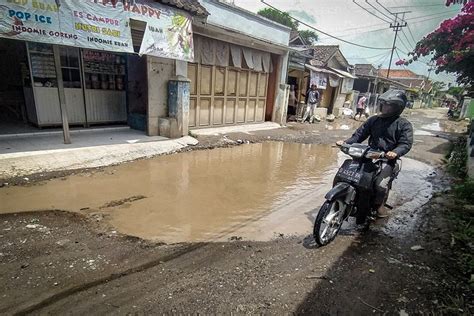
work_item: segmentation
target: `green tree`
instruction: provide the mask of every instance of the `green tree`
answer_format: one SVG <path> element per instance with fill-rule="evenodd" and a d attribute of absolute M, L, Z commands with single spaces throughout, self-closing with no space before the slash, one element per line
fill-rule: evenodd
<path fill-rule="evenodd" d="M 273 21 L 289 27 L 293 30 L 297 32 L 299 26 L 298 22 L 292 19 L 290 15 L 286 12 L 282 12 L 271 8 L 266 8 L 257 12 L 257 14 L 262 16 Z"/>
<path fill-rule="evenodd" d="M 449 94 L 455 97 L 459 100 L 464 92 L 465 89 L 462 87 L 450 87 L 447 92 L 447 94 Z"/>
<path fill-rule="evenodd" d="M 300 29 L 299 34 L 304 41 L 308 44 L 310 45 L 315 44 L 318 40 L 318 36 L 314 31 L 308 30 L 301 30 Z"/>

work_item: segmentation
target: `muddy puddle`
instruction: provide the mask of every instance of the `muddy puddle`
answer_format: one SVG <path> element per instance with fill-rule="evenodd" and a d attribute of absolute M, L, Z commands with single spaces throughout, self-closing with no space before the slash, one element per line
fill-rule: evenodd
<path fill-rule="evenodd" d="M 328 145 L 302 144 L 268 142 L 260 144 L 249 144 L 236 147 L 183 153 L 129 163 L 92 174 L 80 174 L 27 187 L 10 187 L 0 189 L 0 213 L 58 209 L 89 214 L 98 213 L 104 214 L 106 220 L 119 232 L 148 239 L 172 243 L 179 242 L 228 240 L 235 236 L 245 239 L 258 240 L 269 240 L 279 235 L 306 234 L 311 231 L 314 218 L 330 186 L 338 165 L 346 158 L 338 149 Z M 431 193 L 425 180 L 429 167 L 410 159 L 405 159 L 403 170 L 391 196 L 392 203 L 400 205 L 410 202 L 409 208 L 420 207 Z"/>
<path fill-rule="evenodd" d="M 457 133 L 463 133 L 467 131 L 466 126 L 460 126 L 457 124 L 452 124 L 451 125 L 449 121 L 439 122 L 441 121 L 435 121 L 429 124 L 422 125 L 421 128 L 423 130 L 435 132 Z"/>
<path fill-rule="evenodd" d="M 457 124 L 452 124 L 448 121 L 442 121 L 435 120 L 429 124 L 423 124 L 418 128 L 414 129 L 414 136 L 432 136 L 437 137 L 441 134 L 446 133 L 464 133 L 467 131 L 466 126 L 461 125 Z"/>
<path fill-rule="evenodd" d="M 337 149 L 326 145 L 309 145 L 270 142 L 204 151 L 195 151 L 129 163 L 97 173 L 71 176 L 63 180 L 57 179 L 36 186 L 4 188 L 0 190 L 0 213 L 11 212 L 57 209 L 79 212 L 100 212 L 106 214 L 111 223 L 120 232 L 140 237 L 168 242 L 195 241 L 229 238 L 239 227 L 258 220 L 276 210 L 287 207 L 288 203 L 308 195 L 314 195 L 316 188 L 322 188 L 331 176 L 337 164 Z M 294 213 L 302 212 L 294 208 Z"/>

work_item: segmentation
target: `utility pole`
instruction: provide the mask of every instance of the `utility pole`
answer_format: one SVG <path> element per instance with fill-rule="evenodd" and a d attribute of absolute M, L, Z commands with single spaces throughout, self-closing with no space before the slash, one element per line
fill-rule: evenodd
<path fill-rule="evenodd" d="M 398 13 L 393 13 L 395 17 L 394 23 L 390 23 L 390 28 L 394 29 L 395 34 L 393 43 L 392 48 L 387 74 L 387 78 L 389 78 L 392 62 L 394 52 L 396 48 L 396 42 L 398 34 L 398 33 L 402 28 L 407 26 L 407 22 L 405 21 L 404 20 L 404 16 L 406 12 L 396 12 Z M 398 15 L 400 14 L 403 13 L 403 18 L 400 20 L 398 20 Z"/>
<path fill-rule="evenodd" d="M 424 77 L 423 83 L 423 87 L 422 91 L 423 95 L 426 90 L 427 93 L 426 89 L 426 86 L 429 81 L 431 73 L 431 72 L 434 68 L 434 64 L 431 60 L 428 65 L 428 73 L 426 77 Z M 428 107 L 432 108 L 431 107 L 432 101 L 431 95 L 428 95 Z"/>

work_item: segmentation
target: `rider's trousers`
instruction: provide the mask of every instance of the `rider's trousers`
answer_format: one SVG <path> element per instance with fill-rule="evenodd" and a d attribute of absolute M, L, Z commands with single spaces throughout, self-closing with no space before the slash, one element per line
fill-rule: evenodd
<path fill-rule="evenodd" d="M 397 173 L 399 169 L 399 165 L 396 163 L 389 163 L 383 165 L 382 169 L 378 175 L 375 180 L 375 184 L 374 188 L 375 190 L 374 207 L 377 209 L 383 205 L 385 201 L 385 197 L 388 191 L 390 184 L 392 180 L 392 176 Z"/>

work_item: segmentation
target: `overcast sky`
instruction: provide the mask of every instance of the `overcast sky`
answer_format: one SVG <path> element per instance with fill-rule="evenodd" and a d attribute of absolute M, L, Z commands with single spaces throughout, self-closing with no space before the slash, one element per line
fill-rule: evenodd
<path fill-rule="evenodd" d="M 365 11 L 350 0 L 264 0 L 270 4 L 284 11 L 289 11 L 291 15 L 321 30 L 349 41 L 368 46 L 386 48 L 390 48 L 393 42 L 394 34 L 393 30 L 389 28 L 389 24 Z M 415 42 L 436 28 L 443 20 L 455 16 L 461 9 L 460 5 L 445 7 L 445 0 L 378 0 L 378 2 L 388 8 L 390 12 L 413 11 L 406 14 L 408 24 L 399 35 L 396 46 L 401 58 L 407 58 L 407 52 L 414 48 Z M 340 45 L 341 50 L 351 64 L 360 63 L 370 63 L 375 66 L 382 65 L 382 69 L 389 66 L 390 49 L 380 50 L 360 48 L 319 34 L 320 38 L 319 44 L 336 44 Z M 258 0 L 234 0 L 235 4 L 250 11 L 256 12 L 266 6 Z M 377 4 L 375 0 L 369 0 L 370 3 L 386 15 L 376 11 L 364 0 L 357 0 L 356 2 L 381 18 L 387 21 L 390 14 Z M 419 74 L 427 75 L 428 66 L 420 62 L 415 62 L 406 67 Z M 431 78 L 443 81 L 452 81 L 452 76 L 443 73 L 437 76 L 432 72 Z M 404 68 L 393 64 L 400 58 L 395 53 L 391 68 L 398 69 Z"/>

